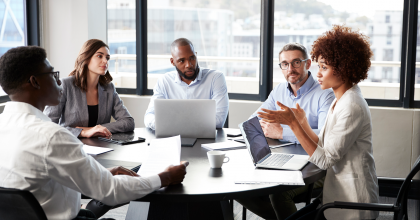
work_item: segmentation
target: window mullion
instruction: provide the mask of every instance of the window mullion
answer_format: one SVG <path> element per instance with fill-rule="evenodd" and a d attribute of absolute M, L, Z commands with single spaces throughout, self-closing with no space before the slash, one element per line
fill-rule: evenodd
<path fill-rule="evenodd" d="M 273 87 L 273 52 L 274 42 L 273 44 L 274 36 L 274 0 L 261 0 L 261 24 L 260 29 L 261 33 L 260 44 L 260 66 L 259 93 L 261 101 L 265 101 L 270 93 Z"/>

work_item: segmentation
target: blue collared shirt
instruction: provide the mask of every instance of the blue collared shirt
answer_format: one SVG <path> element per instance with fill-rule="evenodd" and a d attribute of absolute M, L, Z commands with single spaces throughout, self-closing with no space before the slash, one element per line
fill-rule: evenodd
<path fill-rule="evenodd" d="M 226 83 L 223 73 L 213 70 L 200 68 L 198 75 L 195 80 L 190 83 L 189 85 L 182 80 L 176 71 L 169 72 L 160 77 L 154 89 L 154 93 L 151 99 L 147 110 L 144 119 L 145 126 L 155 130 L 154 99 L 211 99 L 216 101 L 216 128 L 222 128 L 225 122 L 229 108 L 229 101 Z"/>
<path fill-rule="evenodd" d="M 257 113 L 263 108 L 273 110 L 280 110 L 280 107 L 275 103 L 278 101 L 291 108 L 296 108 L 296 103 L 299 103 L 300 107 L 304 110 L 309 123 L 314 132 L 318 135 L 322 127 L 324 126 L 327 114 L 330 106 L 335 97 L 332 89 L 322 90 L 320 86 L 311 75 L 312 74 L 308 71 L 309 76 L 307 80 L 297 92 L 297 96 L 295 96 L 288 82 L 281 83 L 274 88 L 265 102 L 263 103 L 259 109 L 252 114 L 250 118 L 257 116 Z M 299 143 L 292 130 L 286 125 L 281 125 L 283 128 L 283 140 Z"/>

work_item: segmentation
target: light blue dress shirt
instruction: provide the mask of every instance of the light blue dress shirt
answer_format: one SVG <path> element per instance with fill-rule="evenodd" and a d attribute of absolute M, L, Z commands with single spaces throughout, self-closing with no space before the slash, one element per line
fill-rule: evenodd
<path fill-rule="evenodd" d="M 289 86 L 288 82 L 281 83 L 274 88 L 265 102 L 261 106 L 259 109 L 252 114 L 250 118 L 257 116 L 257 113 L 263 108 L 273 110 L 280 110 L 280 107 L 276 103 L 276 100 L 291 108 L 296 108 L 296 103 L 299 103 L 300 107 L 304 110 L 309 123 L 314 132 L 318 135 L 321 129 L 324 125 L 329 108 L 335 97 L 332 89 L 322 90 L 319 84 L 314 79 L 309 71 L 308 72 L 309 77 L 297 92 L 297 96 L 295 97 L 293 92 Z M 290 127 L 286 125 L 281 125 L 283 128 L 283 140 L 299 143 Z"/>
<path fill-rule="evenodd" d="M 200 68 L 198 75 L 195 80 L 190 83 L 189 85 L 182 80 L 176 71 L 169 72 L 160 77 L 154 89 L 154 93 L 151 99 L 147 110 L 144 119 L 145 126 L 154 130 L 155 130 L 154 99 L 211 99 L 216 101 L 216 128 L 222 128 L 225 122 L 229 108 L 229 101 L 226 83 L 223 73 L 213 70 Z"/>

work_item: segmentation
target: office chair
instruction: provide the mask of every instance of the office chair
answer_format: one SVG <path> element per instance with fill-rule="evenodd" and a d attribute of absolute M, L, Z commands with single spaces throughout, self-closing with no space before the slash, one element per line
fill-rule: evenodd
<path fill-rule="evenodd" d="M 314 183 L 308 185 L 308 192 L 306 193 L 301 194 L 293 198 L 293 202 L 296 203 L 301 203 L 305 202 L 307 206 L 308 205 L 310 204 L 312 198 L 316 198 L 321 196 L 323 188 L 319 188 L 313 189 L 314 185 Z M 244 206 L 242 212 L 242 220 L 246 220 L 246 214 L 247 210 Z M 232 211 L 233 209 L 233 204 L 232 206 Z"/>
<path fill-rule="evenodd" d="M 223 128 L 229 128 L 229 112 L 228 114 L 225 121 Z"/>
<path fill-rule="evenodd" d="M 409 192 L 412 179 L 417 173 L 420 169 L 420 155 L 414 164 L 413 168 L 408 175 L 401 186 L 395 203 L 393 204 L 364 203 L 344 202 L 336 201 L 332 203 L 328 203 L 324 205 L 318 210 L 317 214 L 316 219 L 319 219 L 321 215 L 326 209 L 331 208 L 349 209 L 364 210 L 379 211 L 394 212 L 394 220 L 408 220 L 407 207 L 408 194 Z"/>
<path fill-rule="evenodd" d="M 311 184 L 309 184 L 308 188 L 308 192 L 303 194 L 298 195 L 293 198 L 294 203 L 301 203 L 305 202 L 307 206 L 308 205 L 311 203 L 311 199 L 319 197 L 322 193 L 323 187 L 314 189 L 314 183 Z"/>
<path fill-rule="evenodd" d="M 15 189 L 3 188 L 0 187 L 0 213 L 1 219 L 10 220 L 24 220 L 28 219 L 35 220 L 48 220 L 42 208 L 39 203 L 33 195 L 28 191 Z"/>

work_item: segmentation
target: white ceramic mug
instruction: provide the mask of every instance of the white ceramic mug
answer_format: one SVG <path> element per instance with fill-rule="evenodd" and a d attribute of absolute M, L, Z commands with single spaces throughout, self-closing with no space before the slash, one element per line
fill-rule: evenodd
<path fill-rule="evenodd" d="M 212 168 L 221 168 L 223 164 L 229 162 L 229 157 L 225 156 L 225 152 L 221 151 L 208 151 L 207 154 L 209 161 L 211 169 Z M 227 161 L 224 160 L 227 158 Z"/>

